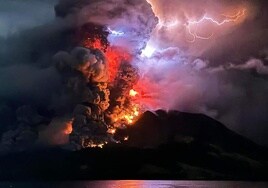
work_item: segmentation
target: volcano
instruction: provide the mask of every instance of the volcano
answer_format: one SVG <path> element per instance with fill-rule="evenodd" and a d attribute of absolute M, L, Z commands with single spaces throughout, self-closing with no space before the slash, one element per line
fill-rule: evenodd
<path fill-rule="evenodd" d="M 61 180 L 66 179 L 70 180 L 85 179 L 209 179 L 213 180 L 217 179 L 234 180 L 267 180 L 267 173 L 268 167 L 267 162 L 268 152 L 267 148 L 258 145 L 246 138 L 230 130 L 216 120 L 202 114 L 194 114 L 175 111 L 166 112 L 162 110 L 154 112 L 145 112 L 137 122 L 131 127 L 126 130 L 118 131 L 115 137 L 119 138 L 128 135 L 128 140 L 120 144 L 111 143 L 102 149 L 98 148 L 87 148 L 73 152 L 67 151 L 60 148 L 53 148 L 42 150 L 39 149 L 1 156 L 0 161 L 0 166 L 2 170 L 0 176 L 0 180 L 29 180 L 33 179 L 44 180 Z"/>
<path fill-rule="evenodd" d="M 192 179 L 221 180 L 268 180 L 267 118 L 268 104 L 268 86 L 267 13 L 265 3 L 246 0 L 223 1 L 197 0 L 190 1 L 156 0 L 58 0 L 54 7 L 54 19 L 46 23 L 39 23 L 34 27 L 13 33 L 13 25 L 4 30 L 12 32 L 4 37 L 0 35 L 0 180 L 51 180 L 126 179 Z"/>

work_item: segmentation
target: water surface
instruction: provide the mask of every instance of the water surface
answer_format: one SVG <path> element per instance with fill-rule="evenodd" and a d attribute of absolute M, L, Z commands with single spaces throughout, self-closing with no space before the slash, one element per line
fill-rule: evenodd
<path fill-rule="evenodd" d="M 258 188 L 268 188 L 268 182 L 250 182 L 228 181 L 169 181 L 151 181 L 145 180 L 147 181 L 141 180 L 114 180 L 112 181 L 85 181 L 63 182 L 10 182 L 0 183 L 0 187 L 7 188 L 48 188 L 46 187 L 52 188 L 56 187 L 63 188 L 185 188 L 189 187 L 200 188 Z"/>

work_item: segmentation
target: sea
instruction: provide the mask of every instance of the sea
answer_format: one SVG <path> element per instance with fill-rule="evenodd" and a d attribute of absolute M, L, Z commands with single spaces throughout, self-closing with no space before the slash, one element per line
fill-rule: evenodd
<path fill-rule="evenodd" d="M 1 182 L 0 185 L 1 188 L 186 188 L 190 187 L 197 188 L 268 188 L 268 182 L 257 182 L 235 181 L 173 181 L 167 180 L 169 181 L 134 180 L 113 180 L 109 181 L 73 181 L 55 182 L 40 182 L 42 181 L 36 182 Z"/>

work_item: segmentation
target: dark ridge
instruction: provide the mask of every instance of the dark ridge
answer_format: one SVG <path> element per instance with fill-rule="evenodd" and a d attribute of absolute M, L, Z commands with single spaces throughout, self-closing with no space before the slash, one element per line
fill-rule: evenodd
<path fill-rule="evenodd" d="M 129 134 L 129 140 L 120 144 L 111 143 L 102 149 L 98 148 L 90 148 L 72 152 L 64 150 L 60 148 L 41 149 L 8 154 L 0 157 L 0 180 L 63 180 L 130 179 L 159 179 L 224 180 L 268 180 L 267 148 L 258 145 L 226 128 L 223 124 L 204 115 L 200 114 L 193 114 L 174 111 L 167 112 L 159 110 L 155 112 L 145 112 L 139 120 L 130 129 L 118 131 L 119 138 L 125 134 Z"/>

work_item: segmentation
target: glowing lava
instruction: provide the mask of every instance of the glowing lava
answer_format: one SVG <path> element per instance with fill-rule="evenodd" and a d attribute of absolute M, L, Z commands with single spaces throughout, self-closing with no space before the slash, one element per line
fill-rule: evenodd
<path fill-rule="evenodd" d="M 116 133 L 116 129 L 114 128 L 109 128 L 107 132 L 107 133 L 111 134 L 115 134 Z"/>
<path fill-rule="evenodd" d="M 125 115 L 124 118 L 127 120 L 128 124 L 132 124 L 136 119 L 139 115 L 140 113 L 139 114 L 139 109 L 138 105 L 133 105 L 131 111 L 130 110 L 130 114 Z"/>
<path fill-rule="evenodd" d="M 138 118 L 140 114 L 141 109 L 139 105 L 134 103 L 135 102 L 131 101 L 132 105 L 131 103 L 130 106 L 126 109 L 122 110 L 121 109 L 119 113 L 112 114 L 111 116 L 113 121 L 113 125 L 118 128 L 120 128 L 124 126 L 128 126 L 133 124 Z"/>
<path fill-rule="evenodd" d="M 137 119 L 140 114 L 140 106 L 136 103 L 134 103 L 135 100 L 133 99 L 132 101 L 133 103 L 131 109 L 130 113 L 124 116 L 124 117 L 127 121 L 130 125 L 131 124 Z M 136 98 L 135 97 L 139 95 L 139 93 L 133 89 L 132 88 L 129 92 L 129 96 L 132 98 Z"/>
<path fill-rule="evenodd" d="M 129 95 L 133 97 L 134 97 L 139 93 L 133 89 L 132 88 L 129 92 Z"/>
<path fill-rule="evenodd" d="M 97 144 L 92 141 L 86 143 L 84 142 L 82 142 L 82 146 L 86 148 L 86 147 L 97 148 L 103 148 L 106 143 L 107 145 L 107 142 L 103 143 L 99 143 Z"/>
<path fill-rule="evenodd" d="M 111 46 L 108 44 L 103 44 L 101 40 L 97 38 L 93 39 L 89 39 L 84 41 L 83 45 L 88 48 L 99 49 L 103 51 L 107 60 L 108 68 L 109 79 L 109 83 L 112 88 L 115 83 L 117 76 L 122 73 L 119 71 L 121 64 L 125 62 L 130 63 L 132 59 L 131 55 L 125 50 L 119 47 Z M 129 89 L 128 96 L 120 96 L 119 100 L 127 100 L 127 106 L 123 107 L 116 106 L 113 110 L 112 114 L 108 114 L 111 119 L 111 127 L 106 131 L 110 134 L 115 134 L 116 129 L 112 127 L 117 127 L 127 126 L 133 124 L 137 119 L 140 114 L 140 105 L 135 102 L 136 97 L 140 94 L 133 89 Z M 110 29 L 109 27 L 108 30 L 110 33 L 119 35 L 124 34 Z M 91 147 L 99 147 L 95 145 Z"/>
<path fill-rule="evenodd" d="M 104 43 L 100 40 L 102 39 L 96 38 L 92 39 L 88 38 L 88 39 L 83 41 L 83 46 L 88 47 L 86 48 L 99 49 L 103 51 L 106 51 L 107 47 L 108 44 L 102 44 Z"/>
<path fill-rule="evenodd" d="M 70 120 L 70 121 L 66 123 L 66 127 L 64 131 L 64 134 L 68 135 L 72 133 L 73 130 L 72 127 L 73 120 Z"/>

